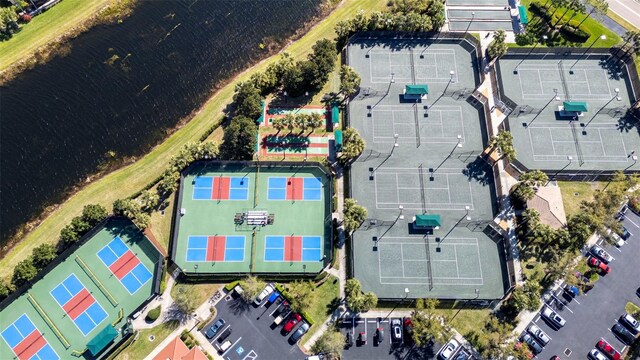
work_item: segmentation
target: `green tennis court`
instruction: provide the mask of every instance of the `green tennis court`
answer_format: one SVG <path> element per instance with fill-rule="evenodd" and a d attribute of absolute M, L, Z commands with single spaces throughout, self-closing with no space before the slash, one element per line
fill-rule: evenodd
<path fill-rule="evenodd" d="M 222 275 L 246 273 L 280 274 L 295 273 L 317 273 L 324 267 L 331 244 L 330 179 L 320 166 L 313 165 L 305 166 L 301 163 L 237 163 L 201 162 L 192 166 L 183 173 L 179 196 L 180 217 L 175 220 L 172 248 L 172 257 L 181 269 L 187 274 L 217 274 Z M 218 179 L 233 178 L 246 190 L 246 196 L 229 197 L 195 197 L 204 184 L 214 183 Z"/>
<path fill-rule="evenodd" d="M 2 304 L 3 308 L 0 312 L 0 352 L 3 358 L 38 359 L 70 359 L 84 356 L 92 358 L 122 340 L 122 328 L 126 327 L 126 318 L 130 315 L 155 293 L 156 283 L 163 257 L 145 236 L 128 219 L 115 219 L 109 221 L 76 250 L 60 262 L 23 294 Z M 121 256 L 105 255 L 104 249 L 109 249 L 112 244 Z M 108 259 L 113 259 L 113 263 L 107 264 Z"/>

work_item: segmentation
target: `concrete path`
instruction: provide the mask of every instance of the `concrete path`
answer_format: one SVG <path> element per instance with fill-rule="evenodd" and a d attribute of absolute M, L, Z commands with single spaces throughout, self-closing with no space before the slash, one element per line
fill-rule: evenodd
<path fill-rule="evenodd" d="M 140 330 L 143 329 L 149 329 L 161 324 L 163 322 L 166 312 L 174 302 L 170 295 L 173 286 L 175 282 L 176 273 L 168 275 L 167 284 L 165 291 L 154 299 L 146 306 L 138 317 L 132 323 L 134 329 Z M 147 313 L 159 305 L 161 306 L 161 314 L 155 322 L 151 323 L 147 323 L 145 320 Z"/>
<path fill-rule="evenodd" d="M 640 1 L 636 0 L 608 0 L 609 5 L 609 9 L 630 23 L 637 28 L 640 29 Z"/>
<path fill-rule="evenodd" d="M 612 31 L 620 36 L 623 36 L 627 30 L 622 26 L 609 17 L 605 15 L 598 15 L 595 19 L 601 23 L 606 27 Z M 613 9 L 613 4 L 615 0 L 608 0 L 609 5 L 611 10 L 615 12 Z M 593 7 L 587 4 L 586 7 L 586 12 L 589 13 Z M 636 2 L 636 9 L 640 7 Z M 623 2 L 635 2 L 632 0 L 628 1 Z M 622 14 L 617 13 L 621 16 Z"/>

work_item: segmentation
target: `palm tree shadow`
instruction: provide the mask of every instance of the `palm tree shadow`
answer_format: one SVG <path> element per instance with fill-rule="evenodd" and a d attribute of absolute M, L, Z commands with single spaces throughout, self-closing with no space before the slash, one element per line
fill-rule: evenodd
<path fill-rule="evenodd" d="M 483 185 L 487 185 L 490 183 L 492 176 L 491 168 L 484 160 L 479 157 L 477 157 L 473 162 L 469 163 L 466 167 L 462 172 L 470 180 L 474 180 L 478 182 Z"/>

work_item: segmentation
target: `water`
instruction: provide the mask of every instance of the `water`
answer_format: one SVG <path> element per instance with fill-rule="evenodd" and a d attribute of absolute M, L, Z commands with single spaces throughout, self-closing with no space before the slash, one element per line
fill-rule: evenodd
<path fill-rule="evenodd" d="M 3 242 L 15 228 L 40 212 L 46 206 L 63 200 L 65 192 L 94 172 L 112 150 L 118 157 L 142 155 L 166 136 L 166 131 L 203 104 L 211 94 L 215 84 L 226 79 L 249 63 L 266 56 L 259 44 L 287 38 L 318 12 L 318 0 L 269 0 L 265 1 L 227 0 L 151 1 L 144 0 L 124 23 L 96 27 L 71 42 L 72 50 L 68 56 L 55 59 L 24 74 L 0 89 L 0 233 Z"/>

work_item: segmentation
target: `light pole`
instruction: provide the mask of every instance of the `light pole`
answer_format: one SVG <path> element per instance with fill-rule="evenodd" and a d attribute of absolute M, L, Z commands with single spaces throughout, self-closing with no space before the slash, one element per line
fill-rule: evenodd
<path fill-rule="evenodd" d="M 619 95 L 620 89 L 615 87 L 614 92 L 615 90 L 615 95 L 605 104 L 600 108 L 598 110 L 591 118 L 586 124 L 581 122 L 580 126 L 583 127 L 583 132 L 582 130 L 583 135 L 586 135 L 586 128 L 600 112 L 614 100 L 619 99 Z"/>
<path fill-rule="evenodd" d="M 398 142 L 399 134 L 394 134 L 394 144 L 391 150 L 389 157 L 392 155 L 396 147 L 397 148 L 399 146 Z"/>
<path fill-rule="evenodd" d="M 389 228 L 380 236 L 375 238 L 375 244 L 376 248 L 378 247 L 378 243 L 393 227 L 399 220 L 404 220 L 403 209 L 403 205 L 399 205 L 398 207 L 399 211 L 399 214 Z"/>
<path fill-rule="evenodd" d="M 637 155 L 629 155 L 633 161 L 633 163 L 629 166 L 627 168 L 626 167 L 624 171 L 626 171 L 630 168 L 632 167 L 637 163 L 638 157 Z"/>
<path fill-rule="evenodd" d="M 471 26 L 475 16 L 475 12 L 473 10 L 471 13 L 472 17 L 469 23 L 469 24 L 466 29 L 464 34 L 466 35 Z"/>
<path fill-rule="evenodd" d="M 463 220 L 471 221 L 471 217 L 469 216 L 470 206 L 466 205 L 468 206 L 465 206 L 465 210 L 466 212 L 464 216 L 460 218 L 452 228 L 440 239 L 436 238 L 437 245 L 436 252 L 440 252 L 441 251 L 440 246 L 441 244 L 446 238 L 462 221 Z"/>
<path fill-rule="evenodd" d="M 569 74 L 574 74 L 573 69 L 572 71 L 573 68 L 584 55 L 588 53 L 591 48 L 595 45 L 598 40 L 606 40 L 606 34 L 605 36 L 604 34 L 599 37 L 596 38 L 593 42 L 578 58 L 571 66 L 569 69 Z"/>
<path fill-rule="evenodd" d="M 524 122 L 522 123 L 524 127 L 527 127 L 531 125 L 536 119 L 546 108 L 549 104 L 555 100 L 555 101 L 559 101 L 560 99 L 558 95 L 558 89 L 555 89 L 554 87 L 554 95 L 545 105 L 540 112 L 538 112 L 533 119 L 529 122 Z"/>
<path fill-rule="evenodd" d="M 405 296 L 402 298 L 400 300 L 391 310 L 384 319 L 386 320 L 397 307 L 408 297 L 410 290 L 407 288 L 404 289 Z"/>
<path fill-rule="evenodd" d="M 516 66 L 513 71 L 513 74 L 518 74 L 518 68 L 529 55 L 531 55 L 531 54 L 539 44 L 539 42 L 536 42 L 532 48 L 527 54 Z M 543 41 L 545 41 L 549 38 L 545 35 L 542 36 Z"/>
<path fill-rule="evenodd" d="M 461 148 L 463 147 L 461 142 L 462 138 L 462 135 L 457 135 L 457 142 L 456 144 L 451 151 L 443 161 L 434 169 L 429 169 L 429 170 L 431 174 L 429 181 L 434 181 L 434 177 L 433 176 L 438 169 L 452 156 L 454 152 L 457 148 Z"/>
<path fill-rule="evenodd" d="M 573 158 L 573 157 L 568 155 L 566 158 L 567 158 L 568 162 L 565 166 L 556 172 L 552 177 L 553 178 L 548 179 L 547 184 L 546 182 L 545 187 L 552 179 L 555 180 L 555 179 L 560 172 L 561 172 L 571 165 Z"/>

